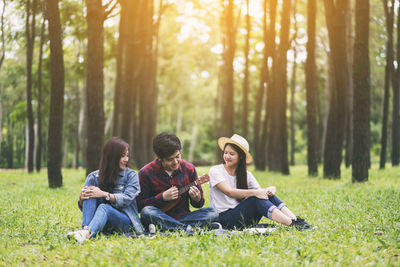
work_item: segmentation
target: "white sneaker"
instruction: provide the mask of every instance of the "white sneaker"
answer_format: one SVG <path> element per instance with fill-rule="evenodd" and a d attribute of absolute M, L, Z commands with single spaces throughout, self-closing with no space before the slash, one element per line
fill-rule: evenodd
<path fill-rule="evenodd" d="M 74 240 L 81 244 L 89 239 L 87 236 L 87 230 L 85 230 L 81 229 L 73 232 L 69 232 L 67 235 L 68 238 L 71 239 L 76 239 Z"/>
<path fill-rule="evenodd" d="M 148 229 L 150 234 L 155 234 L 156 232 L 156 226 L 153 224 L 149 224 Z"/>

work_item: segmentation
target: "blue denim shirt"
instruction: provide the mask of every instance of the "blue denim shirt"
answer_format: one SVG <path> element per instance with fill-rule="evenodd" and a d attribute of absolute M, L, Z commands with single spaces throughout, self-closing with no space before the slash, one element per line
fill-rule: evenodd
<path fill-rule="evenodd" d="M 114 189 L 112 193 L 115 197 L 115 203 L 110 202 L 112 206 L 119 210 L 124 212 L 130 219 L 132 223 L 134 229 L 137 234 L 145 232 L 139 218 L 138 211 L 136 202 L 136 198 L 140 191 L 140 186 L 139 182 L 138 175 L 135 171 L 128 168 L 123 169 L 125 170 L 121 170 Z M 99 186 L 98 177 L 99 179 L 99 170 L 93 172 L 88 175 L 84 186 Z M 81 209 L 81 206 L 78 207 Z M 79 200 L 78 203 L 79 206 Z"/>

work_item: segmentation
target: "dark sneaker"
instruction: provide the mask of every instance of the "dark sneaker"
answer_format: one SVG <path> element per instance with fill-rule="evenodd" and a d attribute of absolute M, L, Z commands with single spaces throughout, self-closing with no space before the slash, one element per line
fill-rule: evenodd
<path fill-rule="evenodd" d="M 294 227 L 298 230 L 305 230 L 316 229 L 317 227 L 312 226 L 308 224 L 305 220 L 300 217 L 296 217 L 296 220 L 292 220 L 292 224 L 290 226 Z"/>

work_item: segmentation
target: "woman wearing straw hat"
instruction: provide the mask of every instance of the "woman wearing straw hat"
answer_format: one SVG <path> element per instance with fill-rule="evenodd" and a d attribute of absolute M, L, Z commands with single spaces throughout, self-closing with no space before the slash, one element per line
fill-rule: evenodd
<path fill-rule="evenodd" d="M 264 216 L 272 220 L 297 229 L 309 229 L 312 227 L 302 219 L 294 215 L 288 208 L 275 194 L 277 189 L 273 186 L 262 189 L 251 172 L 247 171 L 246 163 L 252 163 L 252 157 L 249 152 L 249 145 L 246 139 L 239 135 L 235 134 L 231 138 L 223 137 L 219 138 L 218 143 L 219 147 L 223 150 L 223 157 L 224 163 L 212 167 L 209 172 L 210 180 L 209 184 L 210 190 L 210 205 L 218 211 L 219 215 L 218 221 L 225 229 L 240 229 L 255 226 L 260 220 Z"/>

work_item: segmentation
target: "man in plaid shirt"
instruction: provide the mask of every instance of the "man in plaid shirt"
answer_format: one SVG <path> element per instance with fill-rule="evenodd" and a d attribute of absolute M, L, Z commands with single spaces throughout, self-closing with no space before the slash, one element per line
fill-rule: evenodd
<path fill-rule="evenodd" d="M 191 186 L 188 192 L 178 195 L 178 189 L 195 181 L 197 174 L 194 166 L 190 163 L 181 159 L 181 142 L 175 134 L 161 133 L 154 138 L 153 143 L 153 149 L 157 158 L 142 168 L 139 172 L 139 177 L 141 192 L 137 198 L 138 207 L 141 212 L 141 219 L 143 224 L 146 228 L 152 224 L 157 225 L 160 230 L 175 230 L 192 228 L 190 226 L 200 226 L 209 225 L 218 218 L 218 213 L 211 207 L 202 208 L 201 209 L 205 202 L 202 189 L 200 185 Z M 201 208 L 193 212 L 190 212 L 189 203 L 196 208 Z M 173 202 L 172 208 L 165 208 Z"/>

